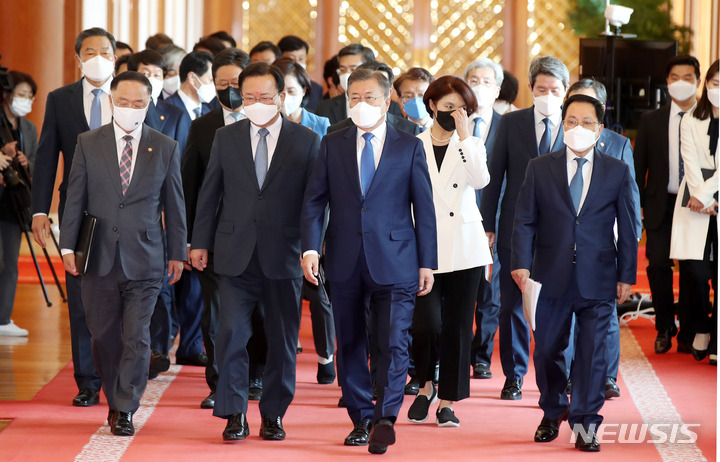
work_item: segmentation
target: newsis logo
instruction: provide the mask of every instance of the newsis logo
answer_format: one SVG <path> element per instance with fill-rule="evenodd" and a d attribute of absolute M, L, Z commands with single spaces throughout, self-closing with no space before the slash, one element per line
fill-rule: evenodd
<path fill-rule="evenodd" d="M 574 425 L 570 443 L 574 444 L 578 437 L 588 441 L 595 432 L 599 443 L 610 443 L 633 444 L 643 443 L 664 444 L 689 444 L 696 443 L 698 436 L 691 428 L 700 426 L 700 424 L 670 423 L 631 423 L 610 423 L 602 425 L 596 433 L 594 424 L 586 431 L 580 423 Z"/>

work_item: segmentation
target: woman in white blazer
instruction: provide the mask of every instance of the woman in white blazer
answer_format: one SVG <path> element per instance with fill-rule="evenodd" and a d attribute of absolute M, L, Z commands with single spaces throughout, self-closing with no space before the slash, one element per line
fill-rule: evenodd
<path fill-rule="evenodd" d="M 688 325 L 696 333 L 692 347 L 695 359 L 699 361 L 710 355 L 710 364 L 717 365 L 717 345 L 715 336 L 717 319 L 718 234 L 717 230 L 718 156 L 718 118 L 720 102 L 720 78 L 719 65 L 717 59 L 708 70 L 702 95 L 694 111 L 683 118 L 681 124 L 681 151 L 685 175 L 681 183 L 674 211 L 670 254 L 670 258 L 680 260 L 681 272 L 684 268 L 692 282 L 684 312 L 686 319 L 681 325 Z M 711 306 L 708 280 L 711 280 L 715 299 Z"/>
<path fill-rule="evenodd" d="M 478 285 L 483 274 L 483 267 L 491 263 L 492 259 L 476 200 L 475 190 L 485 187 L 490 182 L 483 139 L 471 137 L 468 116 L 477 110 L 477 101 L 470 87 L 462 79 L 452 76 L 444 76 L 430 84 L 424 95 L 423 100 L 434 120 L 432 127 L 419 135 L 424 145 L 433 191 L 433 198 L 436 212 L 438 243 L 438 267 L 432 292 L 416 300 L 412 331 L 413 338 L 412 349 L 417 378 L 422 386 L 408 413 L 409 420 L 418 424 L 428 419 L 430 405 L 439 397 L 441 401 L 436 413 L 436 423 L 440 426 L 459 426 L 459 421 L 453 412 L 453 402 L 469 397 L 470 363 L 470 348 L 473 334 L 472 325 Z M 438 390 L 433 383 L 435 364 L 440 361 Z"/>

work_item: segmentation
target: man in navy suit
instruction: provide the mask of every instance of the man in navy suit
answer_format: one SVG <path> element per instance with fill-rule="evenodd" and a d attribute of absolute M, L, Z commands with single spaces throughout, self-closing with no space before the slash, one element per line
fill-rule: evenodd
<path fill-rule="evenodd" d="M 518 196 L 512 240 L 511 275 L 523 293 L 530 276 L 542 285 L 535 315 L 535 339 L 534 362 L 540 397 L 539 403 L 544 415 L 534 437 L 536 442 L 548 442 L 557 439 L 560 421 L 568 418 L 576 439 L 575 446 L 582 451 L 594 452 L 601 450 L 595 433 L 603 418 L 598 413 L 604 403 L 604 380 L 607 368 L 607 334 L 610 320 L 615 314 L 615 300 L 623 304 L 636 280 L 637 254 L 636 207 L 629 167 L 623 162 L 606 155 L 594 148 L 602 128 L 604 108 L 596 98 L 576 94 L 566 100 L 562 113 L 566 148 L 532 160 L 528 164 L 526 176 Z M 567 379 L 563 351 L 568 345 L 573 314 L 580 334 L 572 371 L 573 394 L 569 403 L 565 390 Z M 617 239 L 613 228 L 617 222 Z"/>
<path fill-rule="evenodd" d="M 198 198 L 191 245 L 191 259 L 194 267 L 202 271 L 207 267 L 209 251 L 214 251 L 214 270 L 220 277 L 219 329 L 216 339 L 216 354 L 219 374 L 214 411 L 215 416 L 228 419 L 222 438 L 227 441 L 244 439 L 250 434 L 246 418 L 248 395 L 248 354 L 246 346 L 252 332 L 250 320 L 259 303 L 264 308 L 266 337 L 270 339 L 259 407 L 262 420 L 260 435 L 264 440 L 283 440 L 286 434 L 281 421 L 293 398 L 295 389 L 296 352 L 300 323 L 300 293 L 302 285 L 302 269 L 300 265 L 300 215 L 304 193 L 320 144 L 319 136 L 306 128 L 282 118 L 279 111 L 284 102 L 284 76 L 280 68 L 261 62 L 250 64 L 238 78 L 247 119 L 217 130 L 212 146 L 208 168 Z"/>
<path fill-rule="evenodd" d="M 78 136 L 81 133 L 110 123 L 112 119 L 109 97 L 111 78 L 114 67 L 116 42 L 113 36 L 102 28 L 91 28 L 81 32 L 75 40 L 75 59 L 83 74 L 81 80 L 50 92 L 47 99 L 45 115 L 36 156 L 32 193 L 33 233 L 35 241 L 44 248 L 51 233 L 49 215 L 59 158 L 62 151 L 64 165 L 63 180 L 60 186 L 58 214 L 62 224 L 68 180 Z M 66 272 L 74 376 L 79 392 L 73 400 L 74 406 L 92 406 L 98 403 L 101 382 L 93 364 L 90 344 L 91 338 L 87 326 L 81 296 L 81 279 Z"/>
<path fill-rule="evenodd" d="M 345 441 L 345 445 L 369 445 L 369 452 L 383 454 L 395 440 L 394 424 L 403 401 L 408 362 L 408 331 L 411 324 L 415 297 L 430 292 L 433 283 L 432 269 L 437 267 L 436 227 L 431 185 L 423 147 L 418 139 L 394 129 L 384 121 L 390 102 L 390 82 L 382 72 L 363 69 L 353 72 L 348 81 L 351 117 L 356 126 L 335 132 L 323 138 L 319 158 L 306 192 L 302 218 L 303 272 L 309 281 L 318 285 L 318 255 L 326 208 L 330 203 L 330 217 L 326 238 L 326 264 L 337 334 L 339 379 L 349 415 L 355 427 Z M 372 377 L 368 365 L 369 350 L 377 351 L 377 372 Z M 373 404 L 372 378 L 376 380 L 378 394 L 377 404 Z"/>
<path fill-rule="evenodd" d="M 561 106 L 569 81 L 569 72 L 562 62 L 550 56 L 533 58 L 529 71 L 530 88 L 533 94 L 534 106 L 504 115 L 500 120 L 494 146 L 488 161 L 491 181 L 484 189 L 481 201 L 481 214 L 485 218 L 484 225 L 491 245 L 497 240 L 497 251 L 500 264 L 500 295 L 499 330 L 500 356 L 503 372 L 506 378 L 500 399 L 513 400 L 521 399 L 523 378 L 528 368 L 530 337 L 528 327 L 522 313 L 521 294 L 510 275 L 511 240 L 516 203 L 520 187 L 524 178 L 527 164 L 531 159 L 563 148 L 563 131 L 561 123 Z M 496 217 L 499 208 L 499 216 L 496 224 L 492 217 Z M 506 191 L 501 193 L 504 182 Z"/>
<path fill-rule="evenodd" d="M 166 102 L 186 111 L 192 121 L 220 106 L 215 99 L 215 89 L 212 80 L 211 68 L 213 56 L 206 52 L 193 51 L 185 56 L 181 62 L 179 70 L 180 84 L 179 91 L 165 99 Z"/>

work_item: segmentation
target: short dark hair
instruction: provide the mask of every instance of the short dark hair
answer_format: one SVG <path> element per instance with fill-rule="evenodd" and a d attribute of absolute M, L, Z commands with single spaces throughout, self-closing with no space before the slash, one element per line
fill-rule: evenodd
<path fill-rule="evenodd" d="M 123 64 L 127 66 L 129 59 L 131 55 L 130 54 L 126 54 L 119 57 L 115 60 L 115 67 L 114 65 L 115 73 L 116 75 L 120 73 L 119 70 Z"/>
<path fill-rule="evenodd" d="M 713 115 L 713 106 L 709 99 L 707 92 L 707 82 L 720 72 L 720 60 L 715 60 L 709 67 L 705 77 L 705 84 L 703 87 L 701 98 L 698 100 L 697 105 L 692 115 L 699 120 L 704 120 Z"/>
<path fill-rule="evenodd" d="M 244 80 L 249 77 L 264 76 L 271 76 L 275 80 L 278 91 L 279 92 L 283 91 L 284 87 L 284 75 L 278 67 L 262 62 L 257 62 L 249 65 L 243 70 L 238 79 L 238 84 L 241 90 Z"/>
<path fill-rule="evenodd" d="M 355 69 L 368 69 L 370 70 L 384 72 L 388 78 L 391 85 L 392 85 L 394 79 L 394 75 L 392 69 L 386 64 L 382 62 L 372 60 L 374 61 L 365 62 Z"/>
<path fill-rule="evenodd" d="M 29 74 L 18 71 L 13 70 L 9 72 L 13 82 L 13 86 L 12 91 L 14 91 L 17 86 L 22 83 L 27 83 L 30 87 L 34 97 L 37 93 L 37 85 L 33 78 Z"/>
<path fill-rule="evenodd" d="M 390 96 L 390 90 L 392 87 L 387 75 L 384 72 L 365 68 L 367 69 L 357 69 L 353 72 L 351 74 L 348 79 L 348 88 L 346 92 L 349 96 L 349 90 L 352 84 L 359 81 L 376 80 L 382 89 L 386 98 Z"/>
<path fill-rule="evenodd" d="M 74 46 L 76 54 L 79 56 L 82 47 L 82 43 L 89 38 L 98 36 L 105 37 L 110 41 L 114 54 L 117 49 L 116 41 L 113 35 L 104 29 L 99 27 L 94 27 L 82 31 L 76 38 Z"/>
<path fill-rule="evenodd" d="M 497 99 L 500 100 L 505 101 L 511 104 L 516 100 L 519 88 L 519 84 L 517 78 L 510 72 L 506 70 L 503 70 L 503 82 Z"/>
<path fill-rule="evenodd" d="M 131 54 L 135 52 L 134 51 L 130 45 L 124 42 L 120 41 L 116 41 L 116 51 L 122 49 L 124 49 L 129 50 L 129 51 Z"/>
<path fill-rule="evenodd" d="M 162 69 L 164 77 L 167 73 L 167 65 L 162 55 L 154 50 L 147 49 L 130 55 L 129 59 L 127 63 L 128 71 L 138 71 L 138 69 L 141 64 L 148 65 L 154 65 Z"/>
<path fill-rule="evenodd" d="M 187 78 L 188 73 L 192 72 L 199 76 L 204 75 L 210 68 L 213 60 L 213 56 L 206 52 L 193 51 L 187 54 L 180 63 L 179 74 L 181 82 L 185 82 Z"/>
<path fill-rule="evenodd" d="M 221 39 L 213 37 L 208 36 L 200 39 L 193 47 L 193 51 L 197 51 L 201 48 L 209 50 L 213 56 L 216 55 L 222 51 L 227 48 L 225 44 Z"/>
<path fill-rule="evenodd" d="M 280 48 L 273 43 L 269 41 L 261 41 L 252 48 L 249 53 L 250 56 L 255 55 L 254 54 L 263 52 L 268 50 L 272 51 L 277 59 L 281 57 L 282 55 Z"/>
<path fill-rule="evenodd" d="M 605 106 L 607 99 L 607 91 L 605 87 L 602 83 L 598 81 L 593 78 L 585 78 L 575 82 L 568 88 L 567 93 L 569 95 L 574 92 L 576 92 L 585 89 L 590 89 L 594 91 L 597 96 L 597 99 Z"/>
<path fill-rule="evenodd" d="M 122 81 L 133 81 L 138 82 L 144 85 L 147 89 L 148 95 L 152 95 L 152 88 L 151 84 L 149 80 L 145 75 L 135 71 L 127 71 L 118 75 L 112 79 L 110 88 L 113 92 Z"/>
<path fill-rule="evenodd" d="M 217 54 L 214 59 L 212 65 L 212 75 L 214 79 L 220 67 L 231 65 L 239 67 L 243 70 L 250 65 L 250 59 L 249 55 L 240 49 L 234 48 L 226 48 L 226 49 Z"/>
<path fill-rule="evenodd" d="M 326 83 L 329 77 L 335 85 L 339 85 L 339 77 L 337 73 L 339 66 L 337 55 L 327 60 L 324 65 L 323 70 L 323 78 Z"/>
<path fill-rule="evenodd" d="M 423 101 L 429 114 L 434 114 L 429 104 L 431 99 L 436 106 L 439 100 L 448 95 L 456 92 L 463 100 L 467 114 L 470 115 L 476 112 L 478 108 L 477 99 L 473 91 L 465 81 L 459 77 L 451 75 L 447 75 L 439 78 L 431 83 L 425 92 L 423 97 Z"/>
<path fill-rule="evenodd" d="M 587 95 L 581 94 L 577 94 L 570 97 L 564 102 L 562 110 L 562 120 L 564 120 L 568 109 L 572 103 L 580 102 L 584 103 L 588 103 L 594 106 L 598 122 L 602 125 L 604 118 L 604 108 L 602 103 L 596 98 Z"/>
<path fill-rule="evenodd" d="M 677 66 L 682 65 L 692 66 L 694 68 L 696 79 L 700 79 L 701 72 L 700 71 L 700 65 L 698 61 L 695 57 L 688 55 L 678 55 L 670 58 L 666 64 L 666 76 L 669 76 L 671 72 L 673 67 Z"/>
<path fill-rule="evenodd" d="M 297 36 L 293 35 L 287 35 L 279 40 L 277 44 L 278 47 L 281 51 L 281 53 L 300 50 L 304 48 L 306 52 L 309 52 L 309 46 L 308 42 Z"/>
<path fill-rule="evenodd" d="M 338 53 L 338 62 L 340 57 L 351 55 L 360 55 L 362 58 L 364 63 L 376 60 L 375 59 L 375 55 L 371 48 L 366 47 L 361 44 L 357 43 L 352 43 L 342 48 Z"/>
<path fill-rule="evenodd" d="M 219 39 L 219 40 L 228 42 L 231 44 L 231 48 L 236 48 L 237 46 L 236 40 L 226 31 L 222 30 L 224 31 L 218 31 L 208 35 L 208 37 L 211 37 Z"/>
<path fill-rule="evenodd" d="M 163 33 L 158 33 L 149 37 L 146 41 L 145 45 L 147 49 L 152 49 L 157 50 L 167 45 L 173 45 L 174 43 L 172 39 L 167 35 Z"/>
<path fill-rule="evenodd" d="M 300 85 L 304 90 L 306 96 L 310 95 L 312 88 L 310 77 L 306 70 L 299 64 L 292 59 L 287 57 L 276 60 L 273 64 L 286 76 L 291 75 L 295 77 Z"/>
<path fill-rule="evenodd" d="M 393 85 L 399 97 L 401 91 L 400 89 L 403 82 L 407 80 L 415 80 L 424 81 L 428 83 L 432 83 L 435 79 L 433 75 L 427 70 L 423 68 L 419 67 L 414 67 L 403 73 L 395 79 Z"/>

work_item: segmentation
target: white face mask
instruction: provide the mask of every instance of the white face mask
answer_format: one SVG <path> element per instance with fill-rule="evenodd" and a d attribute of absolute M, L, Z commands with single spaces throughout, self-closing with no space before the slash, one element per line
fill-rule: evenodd
<path fill-rule="evenodd" d="M 713 106 L 717 108 L 720 107 L 720 88 L 708 88 L 707 91 L 707 95 L 710 102 Z"/>
<path fill-rule="evenodd" d="M 350 108 L 350 116 L 353 122 L 357 127 L 364 128 L 371 127 L 376 124 L 382 115 L 381 107 L 371 105 L 363 101 Z"/>
<path fill-rule="evenodd" d="M 583 152 L 593 146 L 597 139 L 597 133 L 579 125 L 576 127 L 563 133 L 563 140 L 567 147 L 576 153 Z"/>
<path fill-rule="evenodd" d="M 348 78 L 349 80 L 350 73 L 344 73 L 339 75 L 339 83 L 342 88 L 346 90 L 347 90 Z"/>
<path fill-rule="evenodd" d="M 17 117 L 22 117 L 30 113 L 32 109 L 32 105 L 33 101 L 31 99 L 22 97 L 12 97 L 12 103 L 10 106 L 10 110 L 13 115 Z"/>
<path fill-rule="evenodd" d="M 152 92 L 151 94 L 153 101 L 157 101 L 157 99 L 160 95 L 163 89 L 164 83 L 163 79 L 149 78 L 150 84 L 151 82 Z"/>
<path fill-rule="evenodd" d="M 472 87 L 472 89 L 478 101 L 478 107 L 481 109 L 485 109 L 493 105 L 495 98 L 497 88 L 490 88 L 483 85 L 476 85 L 478 86 Z"/>
<path fill-rule="evenodd" d="M 167 93 L 171 95 L 177 92 L 180 86 L 180 78 L 177 74 L 176 76 L 169 77 L 163 80 L 163 90 Z"/>
<path fill-rule="evenodd" d="M 297 62 L 299 65 L 303 67 L 303 69 L 307 69 L 307 64 L 304 62 Z"/>
<path fill-rule="evenodd" d="M 540 96 L 533 96 L 535 106 L 541 114 L 547 117 L 551 117 L 561 110 L 563 99 L 564 98 L 551 94 Z"/>
<path fill-rule="evenodd" d="M 278 107 L 274 104 L 264 104 L 260 102 L 256 102 L 253 104 L 248 106 L 244 106 L 244 112 L 247 117 L 254 124 L 258 126 L 264 126 L 274 118 L 278 112 Z"/>
<path fill-rule="evenodd" d="M 202 103 L 209 103 L 215 96 L 215 88 L 213 84 L 206 84 L 201 82 L 199 87 L 196 87 L 193 85 L 197 93 L 198 97 Z"/>
<path fill-rule="evenodd" d="M 143 123 L 147 112 L 147 107 L 139 109 L 120 107 L 113 105 L 113 119 L 118 126 L 127 132 L 130 132 L 134 130 Z"/>
<path fill-rule="evenodd" d="M 102 82 L 109 78 L 114 73 L 114 62 L 98 55 L 82 63 L 82 74 L 88 79 L 97 82 Z"/>
<path fill-rule="evenodd" d="M 294 95 L 286 94 L 282 111 L 285 116 L 289 116 L 293 114 L 300 108 L 304 95 Z"/>
<path fill-rule="evenodd" d="M 696 96 L 697 92 L 697 87 L 692 83 L 680 80 L 673 83 L 668 86 L 668 92 L 672 98 L 678 101 L 685 101 L 692 97 Z"/>

